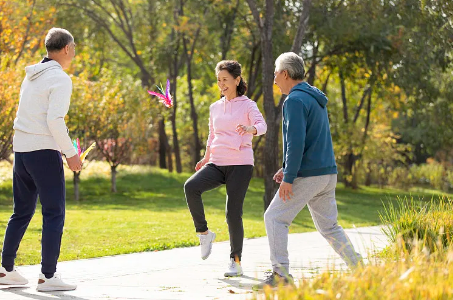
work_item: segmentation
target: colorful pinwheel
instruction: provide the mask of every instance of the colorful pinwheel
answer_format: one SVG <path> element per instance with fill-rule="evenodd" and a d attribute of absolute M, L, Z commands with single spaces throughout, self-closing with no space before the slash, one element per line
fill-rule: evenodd
<path fill-rule="evenodd" d="M 80 147 L 80 143 L 78 138 L 75 140 L 73 140 L 73 144 L 78 154 L 79 155 L 82 162 L 82 164 L 84 160 L 88 154 L 95 146 L 95 142 L 92 143 L 86 150 L 82 151 Z"/>
<path fill-rule="evenodd" d="M 156 86 L 158 89 L 160 93 L 155 92 L 153 91 L 149 91 L 148 89 L 148 93 L 154 96 L 157 96 L 160 100 L 167 108 L 171 108 L 173 105 L 172 97 L 170 94 L 170 81 L 171 80 L 167 79 L 167 83 L 165 91 L 165 93 L 161 84 L 161 86 Z"/>

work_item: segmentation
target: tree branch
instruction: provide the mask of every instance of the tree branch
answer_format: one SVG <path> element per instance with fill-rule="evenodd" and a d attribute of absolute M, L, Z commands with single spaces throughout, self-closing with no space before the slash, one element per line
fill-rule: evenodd
<path fill-rule="evenodd" d="M 97 6 L 109 17 L 110 17 L 115 24 L 124 30 L 124 25 L 121 18 L 120 19 L 120 14 L 117 10 L 116 7 L 112 1 L 111 0 L 112 5 L 116 12 L 118 16 L 120 22 L 118 22 L 110 12 L 101 4 L 97 1 L 96 0 L 92 0 L 93 3 Z"/>
<path fill-rule="evenodd" d="M 327 94 L 327 88 L 330 77 L 332 73 L 333 72 L 329 72 L 329 73 L 324 83 L 323 82 L 322 90 L 324 94 Z"/>
<path fill-rule="evenodd" d="M 251 10 L 253 16 L 260 30 L 262 30 L 263 26 L 263 22 L 261 18 L 258 10 L 257 5 L 255 0 L 247 0 L 248 3 Z"/>
<path fill-rule="evenodd" d="M 309 18 L 309 14 L 312 0 L 304 0 L 303 3 L 302 13 L 301 14 L 298 29 L 291 48 L 291 52 L 300 53 L 300 49 L 301 49 L 306 30 Z"/>
<path fill-rule="evenodd" d="M 264 135 L 260 135 L 258 138 L 258 139 L 254 144 L 253 148 L 253 152 L 256 152 L 259 146 L 260 142 L 261 142 L 263 137 L 264 137 Z"/>
<path fill-rule="evenodd" d="M 362 140 L 362 144 L 365 145 L 368 130 L 370 121 L 371 108 L 372 92 L 370 87 L 370 90 L 368 94 L 367 111 L 367 115 L 365 123 L 364 132 Z"/>
<path fill-rule="evenodd" d="M 347 125 L 348 122 L 348 114 L 347 103 L 346 90 L 344 78 L 343 72 L 342 72 L 340 68 L 339 74 L 340 76 L 341 92 L 343 107 L 343 114 L 344 120 Z"/>
<path fill-rule="evenodd" d="M 24 36 L 22 45 L 17 57 L 16 58 L 14 62 L 15 66 L 17 64 L 25 48 L 26 43 L 28 39 L 28 36 L 30 31 L 34 9 L 36 2 L 36 0 L 33 0 L 33 2 L 31 8 L 30 13 L 27 18 L 28 20 L 27 28 Z"/>
<path fill-rule="evenodd" d="M 364 91 L 361 99 L 358 106 L 357 106 L 355 110 L 356 110 L 355 115 L 353 119 L 353 123 L 356 123 L 357 120 L 366 98 L 371 89 L 371 87 L 369 87 L 364 90 Z"/>

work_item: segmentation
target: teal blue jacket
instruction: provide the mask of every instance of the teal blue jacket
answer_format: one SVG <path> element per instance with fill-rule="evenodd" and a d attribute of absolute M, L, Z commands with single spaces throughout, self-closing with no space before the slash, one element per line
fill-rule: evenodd
<path fill-rule="evenodd" d="M 305 82 L 301 82 L 292 88 L 283 104 L 283 172 L 284 176 L 283 181 L 292 184 L 295 178 L 300 177 L 304 177 L 317 176 L 329 174 L 337 174 L 337 169 L 334 154 L 327 110 L 326 105 L 328 100 L 323 92 Z"/>

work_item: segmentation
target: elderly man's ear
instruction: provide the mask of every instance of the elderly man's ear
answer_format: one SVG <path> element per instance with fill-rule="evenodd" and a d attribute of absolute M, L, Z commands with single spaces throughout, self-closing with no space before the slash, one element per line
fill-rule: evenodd
<path fill-rule="evenodd" d="M 287 70 L 283 70 L 282 73 L 284 74 L 282 74 L 286 80 L 287 78 L 288 80 L 288 74 Z"/>

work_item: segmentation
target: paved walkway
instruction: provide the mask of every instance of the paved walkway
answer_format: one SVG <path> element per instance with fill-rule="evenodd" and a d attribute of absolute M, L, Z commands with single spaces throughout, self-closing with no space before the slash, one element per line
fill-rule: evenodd
<path fill-rule="evenodd" d="M 270 267 L 267 238 L 245 239 L 243 259 L 244 276 L 230 279 L 222 277 L 228 262 L 229 242 L 215 243 L 210 257 L 204 261 L 199 258 L 199 247 L 175 249 L 157 252 L 149 252 L 73 261 L 59 263 L 58 270 L 68 282 L 79 284 L 77 290 L 69 292 L 40 293 L 36 291 L 37 276 L 40 269 L 40 265 L 24 266 L 17 268 L 30 282 L 27 286 L 10 288 L 0 285 L 0 299 L 22 300 L 27 299 L 45 300 L 62 299 L 82 300 L 103 299 L 157 299 L 161 300 L 186 299 L 196 300 L 207 299 L 250 299 L 255 293 L 252 288 L 263 280 L 264 274 Z M 314 275 L 328 268 L 344 269 L 345 265 L 318 232 L 291 234 L 289 240 L 289 249 L 292 273 L 296 279 Z M 346 230 L 357 251 L 366 256 L 371 251 L 382 249 L 386 245 L 386 240 L 379 227 L 365 227 Z"/>

